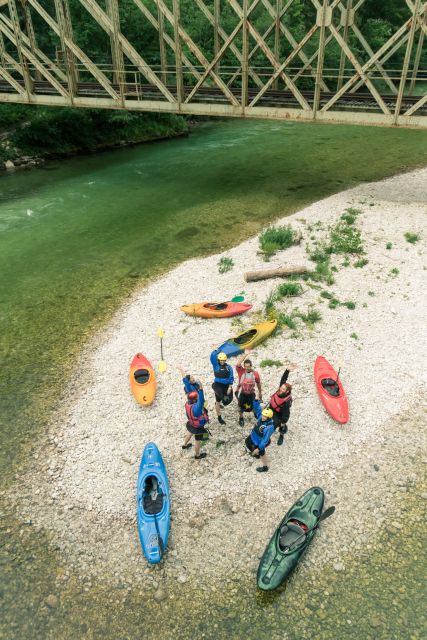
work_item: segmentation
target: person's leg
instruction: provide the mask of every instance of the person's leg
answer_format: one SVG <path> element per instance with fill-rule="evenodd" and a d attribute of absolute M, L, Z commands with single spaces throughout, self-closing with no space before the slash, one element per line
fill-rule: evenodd
<path fill-rule="evenodd" d="M 218 420 L 219 423 L 223 425 L 225 424 L 225 420 L 222 418 L 221 413 L 221 408 L 220 403 L 222 400 L 223 395 L 222 393 L 222 389 L 219 385 L 218 383 L 214 383 L 215 398 L 216 400 L 215 404 L 215 408 Z"/>
<path fill-rule="evenodd" d="M 289 410 L 285 411 L 284 411 L 282 415 L 280 420 L 279 431 L 279 436 L 277 444 L 279 445 L 279 446 L 283 444 L 284 438 L 284 434 L 286 434 L 288 429 L 287 427 L 287 423 L 289 419 L 290 414 Z"/>
<path fill-rule="evenodd" d="M 192 434 L 188 432 L 186 435 L 184 442 L 183 446 L 182 444 L 182 449 L 188 449 L 192 447 L 192 444 L 190 443 L 191 437 L 192 439 Z"/>
<path fill-rule="evenodd" d="M 206 452 L 201 452 L 201 444 L 203 436 L 204 435 L 196 435 L 195 438 L 195 458 L 198 459 L 206 458 L 207 454 Z"/>
<path fill-rule="evenodd" d="M 262 466 L 258 467 L 257 466 L 257 471 L 260 472 L 267 472 L 269 467 L 268 466 L 268 462 L 265 450 L 264 450 L 260 457 Z"/>

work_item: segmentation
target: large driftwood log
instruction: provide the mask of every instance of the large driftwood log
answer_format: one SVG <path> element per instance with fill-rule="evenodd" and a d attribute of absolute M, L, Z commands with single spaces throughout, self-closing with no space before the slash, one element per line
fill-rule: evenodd
<path fill-rule="evenodd" d="M 291 266 L 287 267 L 282 267 L 273 269 L 258 271 L 254 271 L 246 272 L 244 276 L 246 282 L 251 282 L 261 280 L 294 275 L 309 273 L 311 271 L 305 266 Z"/>

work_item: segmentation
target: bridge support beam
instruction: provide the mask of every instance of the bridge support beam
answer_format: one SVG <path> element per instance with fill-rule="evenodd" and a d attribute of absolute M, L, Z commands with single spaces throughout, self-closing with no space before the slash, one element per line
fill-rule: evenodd
<path fill-rule="evenodd" d="M 107 7 L 107 14 L 111 21 L 113 27 L 110 34 L 111 52 L 113 71 L 113 83 L 118 84 L 119 86 L 119 92 L 121 97 L 122 105 L 124 104 L 125 82 L 125 73 L 123 51 L 120 44 L 119 35 L 121 31 L 120 26 L 120 17 L 119 13 L 118 0 L 107 0 L 106 9 Z"/>
<path fill-rule="evenodd" d="M 28 102 L 31 102 L 33 91 L 33 80 L 30 74 L 27 60 L 23 53 L 22 42 L 22 34 L 17 6 L 15 0 L 10 0 L 8 5 L 14 33 L 19 62 L 22 69 L 25 89 L 27 94 Z"/>
<path fill-rule="evenodd" d="M 400 82 L 395 108 L 394 123 L 397 123 L 397 120 L 400 114 L 403 96 L 405 90 L 411 56 L 414 42 L 419 13 L 420 12 L 421 0 L 415 0 L 413 7 L 413 13 L 405 55 Z"/>

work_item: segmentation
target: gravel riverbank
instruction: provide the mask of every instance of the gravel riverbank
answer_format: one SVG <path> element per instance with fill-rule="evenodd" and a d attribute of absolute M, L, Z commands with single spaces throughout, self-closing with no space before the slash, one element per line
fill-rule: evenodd
<path fill-rule="evenodd" d="M 139 582 L 155 594 L 168 578 L 214 590 L 231 570 L 253 574 L 265 543 L 284 512 L 305 489 L 317 483 L 326 489 L 327 505 L 334 503 L 338 508 L 315 543 L 321 559 L 339 571 L 345 570 L 345 555 L 368 544 L 374 528 L 399 526 L 398 514 L 393 512 L 393 493 L 406 490 L 414 480 L 414 464 L 426 443 L 420 427 L 425 380 L 425 272 L 424 260 L 427 169 L 423 169 L 377 183 L 365 184 L 318 202 L 282 220 L 303 232 L 303 243 L 274 256 L 268 265 L 311 263 L 306 251 L 349 206 L 361 210 L 356 223 L 361 233 L 368 262 L 361 268 L 354 267 L 358 257 L 351 256 L 347 266 L 342 255 L 333 256 L 335 284 L 320 286 L 341 301 L 354 302 L 355 309 L 339 306 L 332 310 L 318 288 L 303 282 L 304 295 L 283 302 L 283 311 L 318 309 L 322 319 L 309 328 L 300 320 L 296 330 L 285 329 L 253 351 L 255 365 L 266 359 L 299 363 L 290 380 L 294 386 L 294 403 L 284 446 L 276 446 L 277 435 L 268 450 L 271 470 L 266 474 L 256 474 L 257 462 L 246 455 L 242 443 L 250 428 L 250 418 L 243 429 L 238 426 L 235 403 L 223 412 L 227 423 L 222 428 L 212 416 L 212 440 L 207 444 L 208 459 L 197 461 L 180 447 L 185 431 L 184 399 L 178 366 L 195 373 L 205 382 L 209 404 L 213 408 L 209 352 L 237 330 L 233 320 L 203 320 L 183 316 L 180 305 L 207 299 L 230 299 L 243 290 L 256 315 L 278 280 L 244 284 L 243 272 L 266 266 L 258 252 L 258 238 L 254 238 L 227 252 L 236 266 L 228 273 L 218 274 L 218 255 L 186 262 L 135 295 L 85 353 L 42 449 L 34 449 L 30 472 L 14 488 L 21 517 L 32 520 L 34 526 L 47 529 L 72 566 L 87 576 L 108 576 L 111 580 Z M 139 546 L 135 523 L 135 485 L 143 446 L 153 439 L 162 450 L 171 482 L 173 515 L 170 552 L 160 567 L 147 567 Z M 342 368 L 342 379 L 350 401 L 351 422 L 345 426 L 333 424 L 324 411 L 314 390 L 312 368 L 318 353 Z M 146 410 L 135 404 L 128 388 L 128 368 L 134 352 L 141 351 L 155 364 L 160 358 L 157 329 L 161 325 L 165 331 L 164 354 L 169 369 L 160 375 L 156 402 Z M 282 369 L 272 366 L 260 369 L 265 397 L 276 389 Z M 406 231 L 421 235 L 414 245 L 405 240 Z M 315 561 L 307 555 L 303 571 L 308 572 Z M 354 536 L 355 522 L 367 528 Z M 241 318 L 249 327 L 251 315 Z"/>

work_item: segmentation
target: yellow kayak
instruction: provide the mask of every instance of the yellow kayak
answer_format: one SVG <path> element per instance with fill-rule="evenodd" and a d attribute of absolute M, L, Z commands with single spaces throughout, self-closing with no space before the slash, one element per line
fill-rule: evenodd
<path fill-rule="evenodd" d="M 271 321 L 266 321 L 255 325 L 249 329 L 235 337 L 228 340 L 219 347 L 216 352 L 222 352 L 231 357 L 241 354 L 246 349 L 252 349 L 258 345 L 271 335 L 276 328 L 277 324 L 276 319 Z"/>

